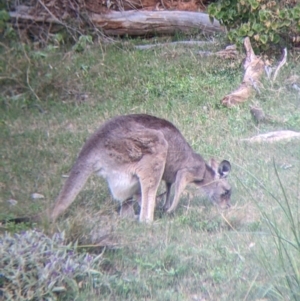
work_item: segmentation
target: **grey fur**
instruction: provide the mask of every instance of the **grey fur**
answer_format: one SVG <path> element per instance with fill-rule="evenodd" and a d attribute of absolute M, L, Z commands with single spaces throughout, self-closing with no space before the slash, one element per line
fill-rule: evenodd
<path fill-rule="evenodd" d="M 58 197 L 50 218 L 54 220 L 67 209 L 77 196 L 92 173 L 97 173 L 106 179 L 113 197 L 122 203 L 135 197 L 140 203 L 141 207 L 139 221 L 153 222 L 157 190 L 161 180 L 165 181 L 167 189 L 165 208 L 169 214 L 175 210 L 179 202 L 180 195 L 188 183 L 194 183 L 202 188 L 212 200 L 218 204 L 228 206 L 230 199 L 231 188 L 226 178 L 231 169 L 229 161 L 224 161 L 218 166 L 214 160 L 210 167 L 199 154 L 195 153 L 179 131 L 173 124 L 163 119 L 143 114 L 135 114 L 114 117 L 103 124 L 85 143 Z M 174 183 L 175 188 L 174 197 L 171 203 L 171 188 Z"/>

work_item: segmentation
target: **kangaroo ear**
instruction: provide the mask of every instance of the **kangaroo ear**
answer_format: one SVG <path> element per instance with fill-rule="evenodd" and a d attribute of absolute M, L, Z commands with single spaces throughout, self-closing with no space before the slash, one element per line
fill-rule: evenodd
<path fill-rule="evenodd" d="M 230 173 L 231 169 L 231 165 L 229 161 L 225 160 L 224 160 L 219 164 L 218 171 L 218 172 L 221 178 L 225 178 Z"/>

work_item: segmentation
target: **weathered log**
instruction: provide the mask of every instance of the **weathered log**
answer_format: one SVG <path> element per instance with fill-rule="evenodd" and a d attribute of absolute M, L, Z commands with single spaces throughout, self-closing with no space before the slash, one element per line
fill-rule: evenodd
<path fill-rule="evenodd" d="M 127 11 L 121 12 L 113 11 L 105 15 L 91 14 L 90 17 L 91 21 L 98 27 L 102 28 L 105 34 L 110 35 L 124 35 L 137 36 L 151 34 L 173 34 L 176 32 L 188 32 L 197 31 L 209 34 L 224 31 L 224 28 L 220 26 L 219 22 L 215 19 L 212 24 L 207 14 L 198 12 L 176 11 Z"/>
<path fill-rule="evenodd" d="M 104 34 L 109 35 L 119 35 L 140 36 L 152 34 L 173 34 L 177 32 L 188 32 L 197 31 L 208 34 L 225 31 L 224 29 L 217 20 L 211 21 L 207 14 L 198 12 L 176 11 L 125 11 L 121 12 L 117 11 L 112 11 L 106 14 L 87 13 L 89 19 L 96 27 L 101 28 Z M 60 24 L 60 25 L 64 24 L 64 21 L 57 18 L 52 14 L 46 13 L 35 16 L 28 13 L 18 12 L 10 12 L 11 21 L 16 24 L 21 23 L 25 23 Z M 26 11 L 30 12 L 30 8 Z"/>

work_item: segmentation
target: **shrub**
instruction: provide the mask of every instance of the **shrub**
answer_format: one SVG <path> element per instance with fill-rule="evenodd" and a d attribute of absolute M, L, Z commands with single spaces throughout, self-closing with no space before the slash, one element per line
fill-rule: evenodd
<path fill-rule="evenodd" d="M 12 37 L 11 32 L 12 32 L 12 28 L 8 22 L 10 18 L 10 17 L 8 13 L 5 9 L 0 9 L 0 34 L 3 36 L 10 38 Z"/>
<path fill-rule="evenodd" d="M 300 4 L 293 0 L 278 1 L 258 0 L 220 0 L 219 2 L 210 4 L 208 8 L 209 15 L 217 19 L 229 29 L 228 37 L 233 43 L 241 44 L 245 36 L 251 37 L 252 46 L 261 50 L 268 50 L 274 45 L 290 43 L 297 40 L 300 34 Z"/>
<path fill-rule="evenodd" d="M 7 233 L 0 237 L 0 293 L 4 296 L 5 300 L 56 300 L 59 295 L 64 294 L 64 301 L 69 297 L 73 300 L 79 289 L 91 284 L 99 277 L 100 273 L 91 268 L 100 262 L 101 255 L 97 256 L 88 254 L 79 254 L 73 251 L 76 245 L 64 245 L 64 233 L 57 233 L 51 238 L 43 233 L 36 230 L 29 230 L 21 233 L 12 235 Z"/>

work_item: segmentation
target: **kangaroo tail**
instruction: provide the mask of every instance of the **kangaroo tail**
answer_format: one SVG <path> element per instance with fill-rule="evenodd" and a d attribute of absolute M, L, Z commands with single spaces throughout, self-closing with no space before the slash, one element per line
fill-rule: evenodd
<path fill-rule="evenodd" d="M 75 199 L 79 192 L 81 191 L 87 180 L 94 171 L 93 165 L 85 160 L 82 162 L 82 158 L 78 158 L 76 162 L 72 168 L 70 173 L 56 201 L 55 205 L 53 209 L 50 217 L 52 221 L 55 221 L 59 215 L 61 215 L 71 204 Z"/>

